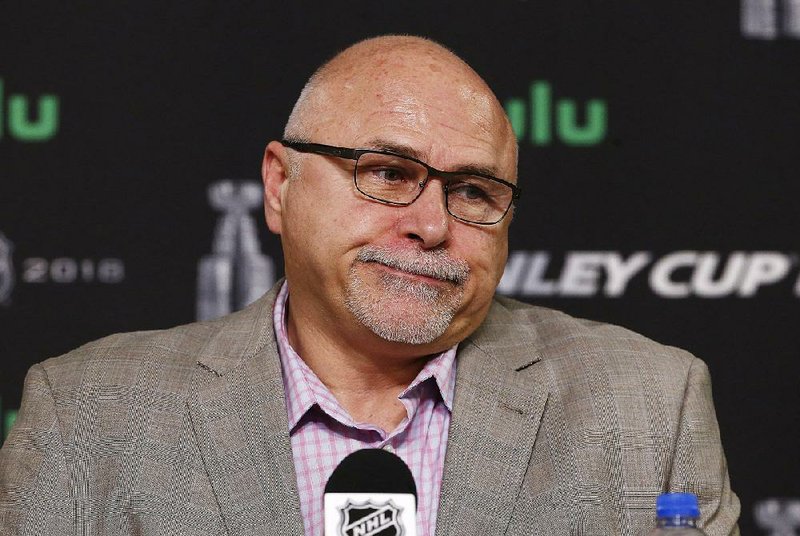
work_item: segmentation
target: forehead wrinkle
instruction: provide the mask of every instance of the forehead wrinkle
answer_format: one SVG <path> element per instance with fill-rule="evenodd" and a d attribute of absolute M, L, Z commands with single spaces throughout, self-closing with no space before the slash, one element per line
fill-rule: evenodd
<path fill-rule="evenodd" d="M 398 118 L 400 123 L 416 131 L 427 130 L 433 123 L 450 131 L 474 137 L 478 137 L 486 141 L 491 141 L 499 130 L 503 130 L 498 121 L 504 120 L 493 113 L 493 109 L 489 98 L 477 98 L 465 103 L 466 120 L 452 121 L 452 111 L 440 103 L 449 100 L 445 97 L 441 99 L 429 99 L 424 101 L 414 96 L 406 94 L 387 96 L 383 93 L 376 94 L 380 106 L 370 111 L 366 111 L 364 117 L 368 120 L 374 120 L 378 124 L 385 125 L 387 118 L 393 117 Z M 478 109 L 472 107 L 476 100 L 479 104 Z M 470 128 L 475 127 L 476 131 Z"/>
<path fill-rule="evenodd" d="M 406 123 L 405 119 L 414 119 L 412 124 L 415 125 L 428 122 L 427 118 L 427 114 L 422 113 L 418 110 L 406 109 L 377 109 L 366 113 L 363 116 L 368 119 L 372 119 L 377 118 L 377 123 L 385 123 L 385 119 L 384 116 L 397 116 L 403 118 L 403 122 Z"/>

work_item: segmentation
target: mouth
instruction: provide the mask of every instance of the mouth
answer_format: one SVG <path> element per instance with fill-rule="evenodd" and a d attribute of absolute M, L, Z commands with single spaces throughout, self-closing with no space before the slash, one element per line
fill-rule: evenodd
<path fill-rule="evenodd" d="M 358 251 L 355 261 L 380 267 L 384 271 L 393 275 L 410 279 L 430 285 L 449 284 L 459 286 L 465 283 L 469 274 L 469 267 L 465 261 L 451 258 L 444 250 L 428 251 L 420 251 L 398 250 L 375 246 L 365 246 Z"/>
<path fill-rule="evenodd" d="M 375 265 L 388 272 L 394 275 L 408 278 L 432 285 L 447 283 L 455 285 L 459 284 L 458 282 L 434 273 L 428 273 L 420 271 L 411 271 L 387 264 L 382 262 L 374 261 L 369 261 L 364 264 L 370 264 Z"/>

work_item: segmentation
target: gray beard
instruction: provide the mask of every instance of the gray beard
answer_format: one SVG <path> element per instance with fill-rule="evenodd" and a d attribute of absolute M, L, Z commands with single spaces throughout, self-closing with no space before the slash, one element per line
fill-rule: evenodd
<path fill-rule="evenodd" d="M 365 246 L 359 252 L 349 274 L 345 305 L 358 321 L 384 340 L 416 345 L 430 343 L 442 335 L 448 328 L 462 302 L 463 286 L 469 276 L 469 270 L 465 262 L 450 258 L 443 250 L 425 251 L 392 250 L 375 246 Z M 379 289 L 364 281 L 358 270 L 360 263 L 380 263 L 400 270 L 452 282 L 446 288 L 388 273 L 381 274 Z"/>

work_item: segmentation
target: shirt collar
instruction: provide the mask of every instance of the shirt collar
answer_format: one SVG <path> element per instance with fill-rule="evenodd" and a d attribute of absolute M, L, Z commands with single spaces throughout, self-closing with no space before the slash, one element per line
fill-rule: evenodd
<path fill-rule="evenodd" d="M 332 417 L 345 424 L 355 425 L 327 388 L 296 352 L 289 342 L 286 326 L 286 316 L 289 293 L 288 282 L 283 282 L 273 309 L 273 325 L 276 336 L 281 364 L 286 399 L 289 429 L 293 430 L 302 417 L 316 404 Z M 431 358 L 405 390 L 400 394 L 399 398 L 408 397 L 427 380 L 433 378 L 444 403 L 451 412 L 455 387 L 455 361 L 457 345 Z"/>

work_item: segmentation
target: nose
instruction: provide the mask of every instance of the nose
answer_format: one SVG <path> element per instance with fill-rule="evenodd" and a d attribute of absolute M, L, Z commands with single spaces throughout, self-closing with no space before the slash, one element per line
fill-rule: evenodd
<path fill-rule="evenodd" d="M 431 177 L 427 182 L 420 196 L 410 205 L 400 209 L 402 215 L 399 224 L 401 233 L 406 237 L 416 241 L 426 249 L 434 248 L 446 241 L 449 237 L 451 219 L 446 209 L 444 187 L 441 180 Z"/>

